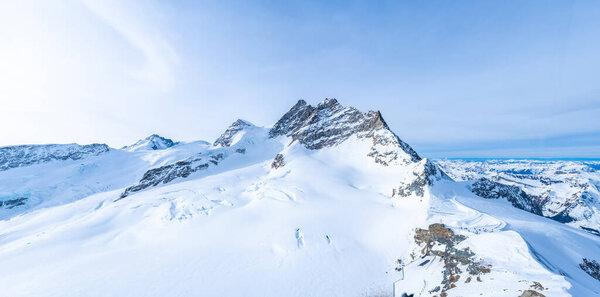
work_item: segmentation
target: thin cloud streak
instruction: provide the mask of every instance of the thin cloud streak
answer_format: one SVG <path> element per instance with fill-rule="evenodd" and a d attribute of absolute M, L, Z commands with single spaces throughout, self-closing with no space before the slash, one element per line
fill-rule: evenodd
<path fill-rule="evenodd" d="M 150 22 L 139 17 L 141 15 L 147 15 L 143 6 L 138 3 L 130 2 L 133 6 L 128 7 L 121 1 L 81 0 L 86 7 L 108 25 L 121 34 L 130 44 L 141 52 L 145 59 L 145 63 L 132 74 L 137 78 L 157 87 L 164 92 L 169 91 L 175 85 L 174 68 L 178 61 L 177 55 L 173 47 L 162 37 L 159 29 L 154 27 Z"/>

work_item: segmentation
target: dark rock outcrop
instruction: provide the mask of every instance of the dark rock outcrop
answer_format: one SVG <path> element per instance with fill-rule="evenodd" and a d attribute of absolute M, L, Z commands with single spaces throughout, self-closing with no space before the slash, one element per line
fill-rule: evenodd
<path fill-rule="evenodd" d="M 91 144 L 87 145 L 69 144 L 49 144 L 47 145 L 25 145 L 0 147 L 0 171 L 7 170 L 13 168 L 29 166 L 59 160 L 79 160 L 91 156 L 96 156 L 107 152 L 111 149 L 105 144 Z"/>
<path fill-rule="evenodd" d="M 0 200 L 0 208 L 11 209 L 15 207 L 21 206 L 25 205 L 28 199 L 27 197 L 20 197 L 18 198 L 5 200 L 3 201 Z"/>
<path fill-rule="evenodd" d="M 277 154 L 273 161 L 270 168 L 277 169 L 284 166 L 285 164 L 284 159 L 282 154 Z"/>
<path fill-rule="evenodd" d="M 397 160 L 405 163 L 416 162 L 422 158 L 407 144 L 399 139 L 395 134 L 390 131 L 388 126 L 378 111 L 361 112 L 354 108 L 341 106 L 336 99 L 326 99 L 315 107 L 309 105 L 303 100 L 298 101 L 274 126 L 269 133 L 270 137 L 285 136 L 291 137 L 293 141 L 298 141 L 307 148 L 314 150 L 337 145 L 345 141 L 352 136 L 372 139 L 373 146 L 368 155 L 374 158 L 377 163 L 388 165 Z"/>
<path fill-rule="evenodd" d="M 413 194 L 420 197 L 423 197 L 427 186 L 431 186 L 435 181 L 444 180 L 451 180 L 443 171 L 434 164 L 428 160 L 420 161 L 424 164 L 413 171 L 413 178 L 408 181 L 401 182 L 399 186 L 393 190 L 392 197 L 407 197 Z"/>
<path fill-rule="evenodd" d="M 312 115 L 312 113 L 315 108 L 308 104 L 303 100 L 299 100 L 287 113 L 283 115 L 280 119 L 273 127 L 269 132 L 270 137 L 276 137 L 282 135 L 286 135 L 290 136 L 297 132 Z"/>
<path fill-rule="evenodd" d="M 120 196 L 117 200 L 123 199 L 132 193 L 140 191 L 150 187 L 157 186 L 162 183 L 165 184 L 179 178 L 186 178 L 191 174 L 198 171 L 205 170 L 212 166 L 218 165 L 219 163 L 224 157 L 224 153 L 219 153 L 214 155 L 200 156 L 194 157 L 171 164 L 148 170 L 143 176 L 141 180 L 136 185 L 128 187 Z"/>
<path fill-rule="evenodd" d="M 471 191 L 478 196 L 489 199 L 496 199 L 503 198 L 510 202 L 515 207 L 539 215 L 543 214 L 537 202 L 537 198 L 526 193 L 520 188 L 516 186 L 507 185 L 492 181 L 486 178 L 481 178 L 471 185 Z"/>
<path fill-rule="evenodd" d="M 580 265 L 579 263 L 580 268 L 592 277 L 599 281 L 600 281 L 600 265 L 597 261 L 593 260 L 588 260 L 587 258 L 583 258 L 582 261 L 583 261 Z"/>

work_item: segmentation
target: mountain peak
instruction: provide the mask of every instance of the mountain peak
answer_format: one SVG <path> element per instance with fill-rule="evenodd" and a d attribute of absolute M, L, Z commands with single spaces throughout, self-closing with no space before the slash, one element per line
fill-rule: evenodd
<path fill-rule="evenodd" d="M 344 107 L 334 98 L 327 98 L 325 99 L 317 105 L 317 108 L 322 108 L 320 109 L 328 108 L 332 108 L 337 106 Z"/>
<path fill-rule="evenodd" d="M 240 132 L 249 127 L 253 127 L 256 126 L 248 121 L 242 119 L 238 119 L 230 125 L 222 135 L 215 141 L 213 145 L 216 146 L 229 147 L 235 142 L 236 134 L 237 136 Z"/>
<path fill-rule="evenodd" d="M 129 151 L 152 150 L 158 150 L 167 149 L 179 143 L 177 142 L 173 142 L 171 139 L 165 138 L 156 134 L 151 135 L 138 141 L 134 144 L 129 146 L 122 148 Z"/>
<path fill-rule="evenodd" d="M 353 107 L 344 107 L 335 99 L 327 98 L 315 107 L 308 104 L 303 100 L 299 100 L 274 126 L 269 132 L 270 137 L 285 136 L 292 137 L 294 141 L 298 141 L 309 149 L 318 149 L 338 145 L 354 135 L 360 138 L 373 138 L 373 147 L 369 155 L 379 163 L 386 165 L 398 159 L 402 159 L 406 162 L 415 162 L 421 160 L 417 153 L 407 144 L 402 141 L 391 131 L 379 111 L 362 112 Z"/>

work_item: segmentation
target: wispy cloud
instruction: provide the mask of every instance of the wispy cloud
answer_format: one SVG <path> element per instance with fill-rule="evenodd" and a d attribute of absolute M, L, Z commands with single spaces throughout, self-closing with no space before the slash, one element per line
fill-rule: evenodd
<path fill-rule="evenodd" d="M 163 91 L 168 91 L 173 87 L 175 80 L 174 67 L 178 60 L 177 55 L 173 47 L 164 37 L 161 31 L 152 20 L 144 19 L 143 16 L 154 15 L 151 10 L 142 5 L 133 5 L 133 2 L 115 1 L 81 0 L 88 9 L 116 31 L 132 46 L 141 52 L 144 58 L 144 63 L 140 68 L 135 70 L 132 74 L 137 79 L 148 82 Z"/>

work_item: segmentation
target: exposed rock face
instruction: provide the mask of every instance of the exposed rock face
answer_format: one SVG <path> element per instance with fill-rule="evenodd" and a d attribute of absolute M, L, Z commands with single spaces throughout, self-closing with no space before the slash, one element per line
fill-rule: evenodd
<path fill-rule="evenodd" d="M 526 290 L 518 297 L 544 297 L 546 296 L 536 291 L 532 290 Z"/>
<path fill-rule="evenodd" d="M 148 170 L 144 175 L 137 185 L 128 187 L 120 196 L 118 200 L 122 199 L 128 196 L 129 194 L 143 190 L 150 187 L 168 183 L 178 178 L 186 178 L 191 174 L 198 171 L 207 169 L 211 166 L 219 165 L 219 163 L 224 157 L 223 153 L 212 155 L 194 157 L 171 164 Z"/>
<path fill-rule="evenodd" d="M 455 283 L 459 280 L 463 271 L 468 272 L 469 278 L 464 282 L 470 282 L 470 276 L 477 276 L 490 272 L 491 265 L 487 265 L 476 259 L 475 255 L 468 247 L 464 248 L 457 248 L 456 246 L 468 237 L 455 234 L 451 229 L 447 228 L 442 224 L 436 223 L 431 225 L 426 229 L 416 228 L 414 237 L 415 243 L 421 248 L 420 252 L 421 256 L 437 256 L 441 258 L 444 264 L 443 279 L 441 286 L 434 289 L 430 293 L 439 291 L 442 295 L 452 288 L 456 287 Z"/>
<path fill-rule="evenodd" d="M 48 145 L 25 145 L 0 147 L 0 171 L 7 170 L 12 168 L 23 167 L 58 160 L 77 160 L 92 156 L 96 156 L 105 153 L 109 151 L 109 147 L 104 144 L 79 145 L 75 144 L 50 144 Z"/>
<path fill-rule="evenodd" d="M 280 119 L 273 127 L 269 132 L 270 137 L 276 137 L 282 135 L 286 135 L 290 136 L 297 132 L 301 128 L 302 128 L 306 120 L 310 118 L 312 113 L 315 108 L 308 104 L 303 100 L 299 100 L 287 113 L 283 115 Z"/>
<path fill-rule="evenodd" d="M 174 142 L 170 139 L 162 137 L 156 134 L 153 134 L 146 138 L 141 140 L 130 146 L 123 147 L 123 149 L 131 151 L 146 150 L 160 150 L 169 148 L 178 144 L 178 142 Z"/>
<path fill-rule="evenodd" d="M 481 178 L 471 185 L 471 191 L 478 196 L 489 199 L 496 199 L 503 198 L 509 201 L 513 206 L 537 214 L 541 216 L 542 212 L 538 204 L 538 199 L 526 193 L 518 187 L 516 186 L 507 185 L 492 181 L 485 178 Z"/>
<path fill-rule="evenodd" d="M 272 163 L 271 166 L 273 169 L 277 169 L 284 166 L 285 164 L 284 159 L 282 154 L 277 154 Z"/>
<path fill-rule="evenodd" d="M 20 197 L 18 198 L 5 200 L 3 201 L 0 200 L 0 208 L 11 209 L 15 207 L 21 206 L 25 205 L 28 199 L 27 197 Z"/>
<path fill-rule="evenodd" d="M 420 161 L 413 172 L 413 178 L 409 180 L 401 182 L 399 186 L 394 190 L 393 188 L 392 197 L 407 197 L 413 194 L 420 197 L 423 197 L 425 192 L 425 187 L 432 185 L 435 181 L 444 180 L 451 180 L 445 173 L 429 160 L 425 159 L 425 160 Z"/>
<path fill-rule="evenodd" d="M 216 146 L 227 147 L 231 146 L 233 142 L 236 135 L 247 127 L 251 127 L 255 125 L 243 120 L 239 119 L 232 124 L 231 124 L 225 132 L 215 141 L 213 145 Z"/>
<path fill-rule="evenodd" d="M 600 265 L 597 261 L 593 260 L 589 260 L 585 258 L 583 258 L 583 263 L 579 264 L 580 268 L 590 275 L 592 277 L 599 281 L 600 281 Z"/>
<path fill-rule="evenodd" d="M 398 161 L 406 164 L 421 160 L 417 153 L 407 144 L 400 140 L 395 134 L 390 131 L 388 126 L 383 119 L 380 112 L 372 111 L 364 113 L 359 111 L 352 107 L 345 107 L 339 104 L 336 99 L 326 99 L 315 107 L 310 106 L 303 100 L 298 101 L 274 126 L 270 131 L 270 137 L 287 136 L 313 150 L 338 145 L 354 135 L 359 138 L 371 138 L 374 144 L 368 155 L 374 158 L 376 162 L 385 165 Z"/>

